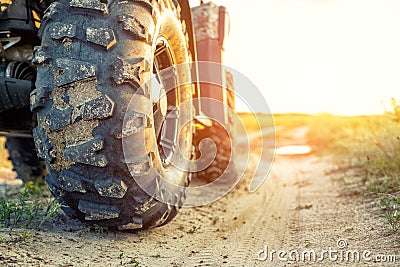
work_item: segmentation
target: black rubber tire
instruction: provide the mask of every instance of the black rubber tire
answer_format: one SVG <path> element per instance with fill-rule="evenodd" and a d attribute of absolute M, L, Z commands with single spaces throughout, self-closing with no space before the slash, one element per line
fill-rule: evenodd
<path fill-rule="evenodd" d="M 188 187 L 190 174 L 176 167 L 170 176 L 164 169 L 175 168 L 171 165 L 163 166 L 157 147 L 149 146 L 154 140 L 154 118 L 147 113 L 147 106 L 152 105 L 148 88 L 141 85 L 151 77 L 157 38 L 162 35 L 170 47 L 174 63 L 178 64 L 191 62 L 185 26 L 180 19 L 180 8 L 177 1 L 171 0 L 158 1 L 148 0 L 135 1 L 61 0 L 51 4 L 43 18 L 40 33 L 42 44 L 35 49 L 34 63 L 38 65 L 37 89 L 31 94 L 31 108 L 38 112 L 38 127 L 34 129 L 34 136 L 39 156 L 45 159 L 50 173 L 46 178 L 51 192 L 60 201 L 65 212 L 86 222 L 113 227 L 123 230 L 156 227 L 172 219 L 183 204 L 185 193 L 183 188 Z M 174 157 L 190 159 L 192 152 L 191 106 L 180 110 L 178 119 L 181 129 L 178 140 L 181 153 L 175 153 Z M 124 114 L 134 93 L 137 113 L 133 123 L 124 125 Z M 133 141 L 128 160 L 123 157 L 122 136 Z M 192 86 L 178 90 L 179 102 L 190 101 Z M 163 179 L 183 187 L 169 187 L 162 183 Z M 146 182 L 145 191 L 137 183 L 138 179 Z M 184 73 L 182 77 L 190 78 L 189 73 Z"/>
<path fill-rule="evenodd" d="M 207 160 L 212 160 L 211 164 L 207 167 L 197 172 L 193 172 L 192 175 L 193 179 L 203 181 L 209 183 L 223 177 L 231 177 L 237 174 L 236 173 L 233 166 L 228 168 L 229 164 L 233 164 L 232 157 L 232 141 L 230 136 L 225 128 L 218 124 L 214 124 L 210 127 L 205 127 L 201 129 L 197 129 L 193 139 L 193 143 L 195 148 L 195 154 L 198 159 L 201 155 L 200 150 L 200 142 L 204 139 L 211 139 L 212 142 L 205 143 L 205 147 L 202 148 L 206 154 L 213 154 L 211 153 L 206 153 L 209 151 L 213 151 L 214 147 L 211 143 L 215 144 L 217 151 L 214 159 L 207 159 Z M 230 173 L 226 173 L 226 171 L 230 171 Z"/>
<path fill-rule="evenodd" d="M 24 183 L 38 179 L 43 178 L 46 171 L 46 167 L 44 162 L 39 160 L 37 156 L 34 142 L 32 138 L 27 138 L 7 137 L 5 145 L 7 149 L 9 154 L 9 158 L 13 164 L 13 168 L 17 173 L 17 178 L 21 179 Z"/>

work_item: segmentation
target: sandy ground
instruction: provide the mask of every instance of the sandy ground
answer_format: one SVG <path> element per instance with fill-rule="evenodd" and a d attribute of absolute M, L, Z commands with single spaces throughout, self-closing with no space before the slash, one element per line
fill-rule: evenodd
<path fill-rule="evenodd" d="M 0 262 L 6 266 L 180 266 L 364 266 L 399 266 L 400 263 L 387 263 L 377 262 L 386 256 L 399 254 L 399 245 L 394 236 L 390 234 L 387 223 L 381 211 L 374 202 L 352 195 L 337 178 L 338 174 L 327 174 L 333 167 L 327 158 L 311 154 L 302 156 L 277 156 L 274 163 L 271 174 L 260 190 L 250 195 L 246 188 L 246 179 L 235 190 L 219 201 L 206 206 L 181 210 L 178 216 L 168 225 L 155 229 L 133 233 L 97 231 L 90 228 L 61 214 L 48 223 L 40 230 L 29 230 L 32 235 L 23 242 L 9 243 L 0 243 Z M 306 145 L 302 131 L 293 132 L 294 140 L 287 139 L 286 145 Z M 256 155 L 252 155 L 248 169 L 256 167 Z M 361 260 L 354 263 L 350 254 L 358 252 Z M 14 230 L 13 236 L 27 230 Z M 316 256 L 315 262 L 310 251 L 314 251 Z M 7 231 L 0 231 L 0 235 L 8 235 Z"/>

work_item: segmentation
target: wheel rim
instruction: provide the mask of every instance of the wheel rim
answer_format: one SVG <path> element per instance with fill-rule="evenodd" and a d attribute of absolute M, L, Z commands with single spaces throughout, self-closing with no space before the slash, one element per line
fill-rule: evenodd
<path fill-rule="evenodd" d="M 153 104 L 153 113 L 158 152 L 164 167 L 167 167 L 170 163 L 175 152 L 178 135 L 179 115 L 179 103 L 175 77 L 174 59 L 171 47 L 166 39 L 160 36 L 157 40 L 156 48 L 154 53 L 153 74 L 151 93 Z"/>

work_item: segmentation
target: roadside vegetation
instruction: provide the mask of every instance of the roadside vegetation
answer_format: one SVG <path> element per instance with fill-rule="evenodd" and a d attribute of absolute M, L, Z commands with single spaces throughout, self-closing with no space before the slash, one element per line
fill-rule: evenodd
<path fill-rule="evenodd" d="M 342 175 L 342 179 L 347 185 L 352 194 L 361 195 L 374 198 L 378 204 L 383 208 L 391 230 L 395 233 L 400 233 L 400 105 L 394 100 L 392 111 L 382 115 L 368 116 L 336 116 L 329 114 L 310 115 L 306 114 L 274 114 L 278 146 L 280 138 L 284 138 L 284 133 L 296 128 L 305 127 L 309 129 L 307 136 L 308 144 L 312 146 L 314 153 L 321 155 L 327 155 L 332 157 L 336 163 L 336 167 L 332 172 Z M 19 186 L 11 186 L 2 193 L 0 190 L 0 231 L 13 231 L 13 229 L 40 229 L 44 223 L 59 212 L 59 205 L 51 196 L 42 179 Z M 272 126 L 270 116 L 258 116 L 262 119 L 258 124 L 253 120 L 254 116 L 245 113 L 240 115 L 247 129 L 252 130 L 257 129 L 259 124 L 261 128 Z M 4 138 L 0 138 L 0 168 L 8 168 L 12 167 L 7 159 L 8 155 L 4 147 Z"/>
<path fill-rule="evenodd" d="M 336 116 L 328 114 L 311 115 L 287 114 L 274 116 L 277 127 L 277 138 L 279 143 L 279 128 L 286 129 L 308 126 L 309 130 L 307 138 L 315 153 L 331 156 L 336 163 L 336 167 L 332 172 L 340 175 L 352 194 L 364 196 L 375 199 L 377 204 L 383 209 L 391 230 L 398 235 L 400 231 L 400 106 L 394 101 L 392 111 L 382 115 L 349 117 L 345 116 Z"/>
<path fill-rule="evenodd" d="M 27 183 L 21 186 L 11 186 L 3 185 L 5 188 L 5 192 L 0 195 L 0 242 L 15 243 L 22 242 L 29 238 L 31 234 L 29 230 L 34 229 L 41 229 L 43 224 L 57 214 L 60 209 L 59 203 L 51 197 L 46 185 L 43 180 L 35 180 Z"/>

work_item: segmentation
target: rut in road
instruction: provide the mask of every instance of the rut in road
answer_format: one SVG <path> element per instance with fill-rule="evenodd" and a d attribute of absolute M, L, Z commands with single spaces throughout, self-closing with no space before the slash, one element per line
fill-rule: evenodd
<path fill-rule="evenodd" d="M 115 266 L 135 261 L 144 266 L 302 266 L 306 265 L 319 266 L 382 266 L 373 262 L 355 264 L 326 261 L 321 263 L 309 262 L 281 262 L 277 258 L 258 261 L 258 252 L 266 246 L 271 250 L 300 250 L 309 249 L 322 250 L 330 247 L 335 248 L 340 237 L 348 243 L 348 248 L 361 251 L 367 249 L 376 254 L 399 254 L 399 245 L 387 228 L 387 222 L 376 203 L 350 194 L 338 177 L 327 173 L 332 167 L 332 161 L 326 157 L 320 157 L 312 154 L 303 156 L 276 156 L 270 175 L 258 192 L 251 194 L 247 191 L 252 172 L 257 166 L 257 153 L 252 153 L 247 167 L 248 173 L 233 191 L 219 201 L 202 207 L 182 209 L 175 220 L 162 227 L 136 233 L 89 231 L 86 226 L 63 215 L 59 215 L 52 221 L 44 224 L 41 230 L 30 231 L 30 238 L 20 244 L 11 246 L 7 243 L 0 242 L 1 259 L 6 265 L 17 263 L 22 266 L 43 265 Z M 0 232 L 0 238 L 9 238 L 8 231 Z M 15 230 L 16 237 L 26 229 Z M 244 159 L 239 159 L 239 164 L 246 164 Z M 397 266 L 392 263 L 384 266 Z"/>

